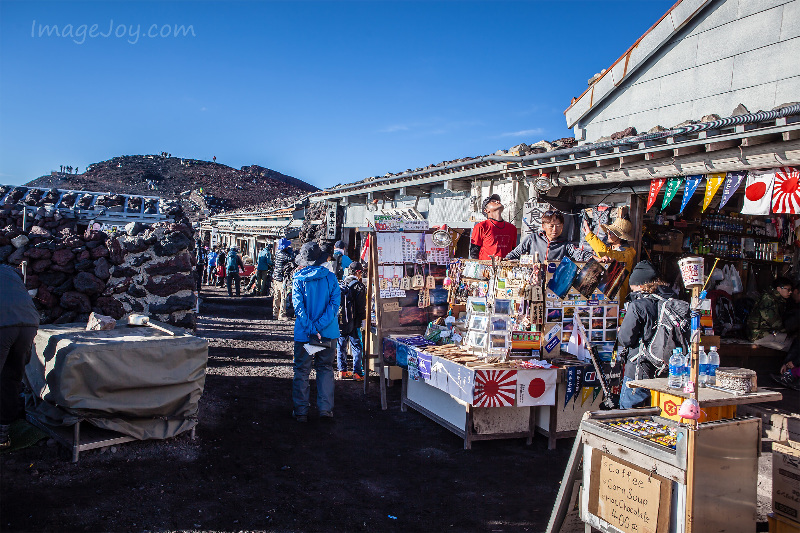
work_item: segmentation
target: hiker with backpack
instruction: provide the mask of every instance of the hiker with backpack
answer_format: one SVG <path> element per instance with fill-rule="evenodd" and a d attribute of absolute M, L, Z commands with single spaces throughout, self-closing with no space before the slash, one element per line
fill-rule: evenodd
<path fill-rule="evenodd" d="M 363 322 L 366 318 L 366 288 L 362 281 L 364 269 L 360 262 L 352 262 L 349 267 L 347 276 L 340 283 L 341 295 L 339 313 L 339 323 L 340 335 L 337 346 L 337 366 L 339 379 L 352 378 L 357 381 L 363 381 L 364 372 L 362 368 L 363 354 L 363 346 L 361 340 L 360 332 Z M 352 353 L 353 365 L 353 372 L 347 371 L 347 346 L 348 342 Z"/>
<path fill-rule="evenodd" d="M 240 296 L 241 281 L 240 274 L 240 270 L 244 272 L 244 264 L 241 258 L 238 254 L 238 247 L 232 247 L 229 251 L 226 258 L 225 268 L 227 280 L 227 285 L 228 295 L 232 297 L 232 287 L 235 282 L 236 296 Z"/>
<path fill-rule="evenodd" d="M 285 238 L 281 238 L 277 245 L 278 250 L 275 256 L 275 261 L 272 274 L 273 284 L 273 318 L 279 320 L 287 320 L 286 306 L 287 293 L 291 293 L 291 272 L 295 268 L 293 251 L 291 247 L 291 241 Z"/>
<path fill-rule="evenodd" d="M 207 265 L 208 263 L 207 270 L 206 284 L 212 286 L 216 285 L 216 263 L 218 255 L 217 248 L 216 246 L 212 246 L 212 251 L 208 254 Z"/>
<path fill-rule="evenodd" d="M 691 311 L 688 303 L 678 299 L 677 294 L 669 288 L 665 282 L 659 279 L 656 270 L 649 261 L 641 261 L 634 267 L 629 279 L 631 292 L 625 316 L 616 339 L 628 354 L 624 359 L 624 374 L 619 403 L 621 409 L 650 406 L 650 391 L 642 388 L 628 388 L 627 382 L 633 380 L 648 379 L 667 376 L 668 372 L 668 361 L 674 348 L 680 347 L 685 356 L 689 346 Z"/>
<path fill-rule="evenodd" d="M 337 269 L 334 273 L 341 281 L 344 277 L 344 274 L 350 267 L 353 262 L 346 254 L 346 246 L 344 241 L 340 240 L 335 243 L 333 256 L 335 261 L 337 262 Z"/>

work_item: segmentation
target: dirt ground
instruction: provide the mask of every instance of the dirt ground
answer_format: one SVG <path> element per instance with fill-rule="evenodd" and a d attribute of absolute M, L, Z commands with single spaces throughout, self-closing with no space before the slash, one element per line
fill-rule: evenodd
<path fill-rule="evenodd" d="M 334 420 L 319 420 L 313 407 L 308 424 L 297 423 L 290 415 L 292 324 L 271 320 L 271 300 L 263 297 L 229 298 L 221 289 L 206 289 L 197 334 L 209 340 L 208 372 L 195 441 L 187 433 L 170 440 L 135 442 L 82 453 L 76 465 L 63 458 L 52 441 L 0 456 L 0 531 L 487 531 L 544 531 L 572 443 L 563 439 L 555 451 L 547 451 L 546 439 L 538 435 L 530 447 L 521 439 L 477 442 L 466 452 L 461 439 L 414 411 L 399 412 L 400 385 L 388 388 L 389 410 L 381 411 L 376 379 L 365 398 L 361 382 L 336 381 Z"/>

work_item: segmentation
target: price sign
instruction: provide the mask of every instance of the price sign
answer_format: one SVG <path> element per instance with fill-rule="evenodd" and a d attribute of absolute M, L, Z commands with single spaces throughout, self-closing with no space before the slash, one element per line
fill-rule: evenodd
<path fill-rule="evenodd" d="M 624 533 L 664 533 L 668 532 L 671 485 L 670 481 L 595 449 L 592 454 L 592 480 L 590 488 L 589 511 Z"/>

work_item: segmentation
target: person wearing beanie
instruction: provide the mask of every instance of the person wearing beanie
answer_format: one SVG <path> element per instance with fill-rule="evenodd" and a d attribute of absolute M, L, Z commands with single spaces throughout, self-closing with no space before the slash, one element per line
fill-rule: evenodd
<path fill-rule="evenodd" d="M 658 309 L 659 299 L 652 295 L 665 299 L 677 298 L 677 294 L 670 289 L 667 284 L 659 279 L 657 271 L 649 261 L 641 261 L 633 269 L 629 278 L 630 293 L 625 315 L 617 336 L 618 342 L 626 352 L 623 383 L 619 403 L 621 409 L 650 406 L 650 390 L 640 388 L 632 389 L 627 386 L 627 381 L 659 377 L 658 370 L 646 357 L 639 357 L 640 346 L 649 344 L 655 334 L 655 326 L 658 322 Z"/>
<path fill-rule="evenodd" d="M 470 241 L 470 258 L 474 259 L 487 260 L 494 256 L 502 258 L 515 247 L 517 240 L 517 229 L 515 225 L 503 220 L 502 215 L 504 207 L 498 194 L 492 194 L 483 201 L 482 212 L 487 218 L 475 225 L 472 231 Z"/>
<path fill-rule="evenodd" d="M 283 238 L 278 242 L 272 274 L 273 284 L 273 318 L 279 320 L 288 320 L 286 313 L 286 295 L 290 288 L 291 280 L 289 275 L 295 267 L 294 260 L 294 254 L 291 247 L 291 243 L 287 238 Z"/>
<path fill-rule="evenodd" d="M 365 371 L 362 367 L 363 349 L 360 332 L 364 327 L 367 311 L 366 288 L 363 283 L 364 269 L 360 262 L 352 262 L 348 270 L 348 275 L 340 283 L 340 287 L 342 298 L 339 316 L 340 336 L 337 345 L 337 370 L 339 379 L 352 378 L 357 381 L 363 381 Z M 348 343 L 353 361 L 353 369 L 351 373 L 347 369 L 347 347 Z"/>
<path fill-rule="evenodd" d="M 333 342 L 340 337 L 338 318 L 341 294 L 339 284 L 335 276 L 322 265 L 326 259 L 317 243 L 309 242 L 302 246 L 297 257 L 299 268 L 292 277 L 292 300 L 296 317 L 294 328 L 294 374 L 292 387 L 293 415 L 299 422 L 306 422 L 310 405 L 310 388 L 309 379 L 312 363 L 316 372 L 317 400 L 318 413 L 321 418 L 332 418 L 334 403 L 334 378 L 333 367 L 334 353 Z M 320 350 L 309 353 L 308 347 L 315 349 L 320 346 L 325 346 Z"/>
<path fill-rule="evenodd" d="M 610 262 L 614 260 L 625 264 L 626 271 L 631 274 L 636 256 L 636 250 L 627 244 L 634 239 L 631 222 L 622 218 L 618 218 L 610 225 L 601 224 L 600 226 L 607 236 L 608 245 L 592 232 L 587 221 L 583 222 L 585 240 L 600 258 L 602 262 Z M 620 303 L 625 302 L 629 289 L 629 282 L 626 278 L 622 283 L 617 296 Z"/>

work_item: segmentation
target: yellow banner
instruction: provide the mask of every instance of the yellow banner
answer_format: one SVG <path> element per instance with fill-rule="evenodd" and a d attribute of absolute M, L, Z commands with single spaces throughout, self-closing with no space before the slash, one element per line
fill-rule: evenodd
<path fill-rule="evenodd" d="M 702 211 L 705 211 L 710 204 L 713 198 L 725 179 L 726 175 L 725 173 L 718 173 L 714 174 L 710 174 L 706 176 L 706 184 L 703 204 Z"/>

